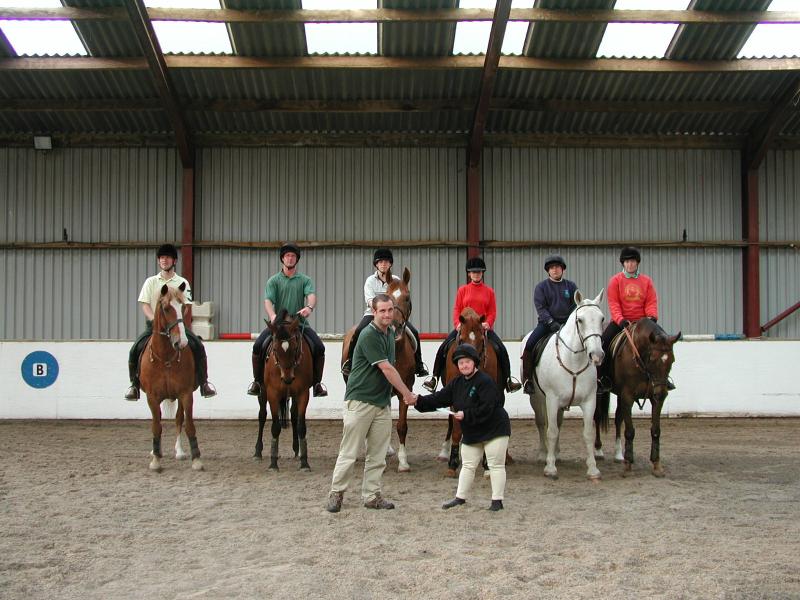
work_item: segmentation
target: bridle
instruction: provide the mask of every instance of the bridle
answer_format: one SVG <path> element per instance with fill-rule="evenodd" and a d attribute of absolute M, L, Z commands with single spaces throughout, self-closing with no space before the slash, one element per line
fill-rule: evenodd
<path fill-rule="evenodd" d="M 288 341 L 291 349 L 293 341 L 296 347 L 294 362 L 288 370 L 294 380 L 294 371 L 300 363 L 303 357 L 302 331 L 298 328 L 289 338 L 282 340 L 275 336 L 271 345 L 270 354 L 272 356 L 274 363 L 279 369 L 281 374 L 281 378 L 285 380 L 284 368 L 278 360 L 277 346 L 283 342 Z M 286 353 L 290 352 L 287 349 Z"/>
<path fill-rule="evenodd" d="M 480 333 L 481 349 L 479 353 L 479 366 L 485 369 L 486 365 L 487 357 L 487 346 L 488 340 L 486 332 L 483 327 L 480 322 L 478 328 Z M 475 346 L 472 342 L 466 341 L 463 340 L 460 335 L 460 330 L 459 333 L 459 341 L 465 343 Z"/>
<path fill-rule="evenodd" d="M 154 362 L 154 359 L 158 359 L 160 362 L 164 363 L 165 367 L 170 367 L 173 361 L 177 364 L 180 364 L 181 352 L 181 348 L 174 348 L 171 343 L 170 345 L 174 350 L 174 354 L 169 360 L 165 360 L 159 356 L 153 349 L 153 345 L 151 342 L 149 345 L 150 363 Z M 168 321 L 167 313 L 162 303 L 159 300 L 159 307 L 162 315 L 167 322 L 157 333 L 170 339 L 170 333 L 173 328 L 184 322 L 182 316 L 180 316 L 173 322 Z"/>
<path fill-rule="evenodd" d="M 575 396 L 577 377 L 589 368 L 591 361 L 586 348 L 586 341 L 592 337 L 601 337 L 601 334 L 593 333 L 583 337 L 578 320 L 578 311 L 582 308 L 593 307 L 600 310 L 599 305 L 589 302 L 585 303 L 575 308 L 575 326 L 581 345 L 580 350 L 574 350 L 565 342 L 561 336 L 561 327 L 556 334 L 556 357 L 560 366 L 572 376 L 572 389 L 569 406 L 571 406 Z M 573 354 L 586 353 L 586 363 L 579 371 L 573 371 L 563 363 L 561 356 L 560 347 L 562 344 Z"/>
<path fill-rule="evenodd" d="M 648 368 L 648 361 L 643 359 L 637 348 L 632 335 L 627 326 L 622 329 L 630 345 L 633 356 L 634 363 L 637 367 L 644 375 L 647 381 L 651 395 L 651 399 L 655 394 L 655 390 L 656 386 L 661 386 L 666 387 L 668 383 L 667 376 L 661 378 L 655 377 Z M 635 399 L 641 411 L 644 405 L 644 399 Z M 635 330 L 636 323 L 630 327 Z"/>

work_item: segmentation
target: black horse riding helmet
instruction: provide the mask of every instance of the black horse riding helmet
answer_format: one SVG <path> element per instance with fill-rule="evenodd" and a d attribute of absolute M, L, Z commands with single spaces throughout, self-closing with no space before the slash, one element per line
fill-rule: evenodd
<path fill-rule="evenodd" d="M 373 261 L 373 265 L 382 260 L 388 260 L 393 265 L 393 255 L 391 250 L 387 248 L 379 248 L 374 252 Z"/>
<path fill-rule="evenodd" d="M 282 261 L 286 253 L 291 252 L 297 255 L 298 262 L 302 253 L 299 248 L 295 243 L 291 242 L 286 242 L 281 246 L 280 251 L 280 260 Z"/>
<path fill-rule="evenodd" d="M 486 265 L 483 259 L 479 257 L 475 257 L 467 260 L 465 268 L 467 272 L 482 272 L 486 271 Z"/>
<path fill-rule="evenodd" d="M 566 270 L 567 266 L 562 256 L 558 255 L 551 255 L 546 258 L 544 265 L 544 270 L 548 271 L 551 266 L 556 265 L 561 265 L 562 269 Z"/>
<path fill-rule="evenodd" d="M 641 263 L 641 256 L 640 252 L 637 248 L 630 246 L 622 248 L 619 259 L 619 262 L 622 263 L 626 260 L 632 259 L 637 261 L 637 263 Z"/>
<path fill-rule="evenodd" d="M 479 364 L 480 359 L 476 349 L 471 344 L 463 343 L 458 345 L 452 355 L 452 360 L 453 364 L 457 365 L 459 358 L 468 358 L 472 359 L 476 366 Z"/>
<path fill-rule="evenodd" d="M 174 260 L 178 260 L 178 253 L 176 247 L 172 244 L 166 243 L 158 247 L 156 254 L 157 258 L 164 256 L 168 256 L 173 258 Z"/>

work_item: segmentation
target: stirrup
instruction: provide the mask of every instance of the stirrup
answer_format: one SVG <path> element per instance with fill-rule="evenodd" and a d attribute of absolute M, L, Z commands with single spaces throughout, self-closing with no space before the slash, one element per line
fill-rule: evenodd
<path fill-rule="evenodd" d="M 535 393 L 535 387 L 533 381 L 530 379 L 526 379 L 523 386 L 523 392 L 526 394 L 531 395 Z"/>
<path fill-rule="evenodd" d="M 422 384 L 425 389 L 432 393 L 434 393 L 438 384 L 438 380 L 436 376 L 432 376 Z"/>
<path fill-rule="evenodd" d="M 254 380 L 250 384 L 247 390 L 247 394 L 252 396 L 256 396 L 260 395 L 261 387 L 258 382 Z"/>
<path fill-rule="evenodd" d="M 346 377 L 350 375 L 352 366 L 351 360 L 347 359 L 341 366 L 340 371 L 342 375 Z"/>
<path fill-rule="evenodd" d="M 211 397 L 216 396 L 217 392 L 215 387 L 210 382 L 206 381 L 200 385 L 201 397 Z"/>
<path fill-rule="evenodd" d="M 324 397 L 328 395 L 328 392 L 325 386 L 320 382 L 315 384 L 313 388 L 313 393 L 314 397 Z"/>
<path fill-rule="evenodd" d="M 676 389 L 676 387 L 672 380 L 669 377 L 667 380 L 667 384 L 666 386 L 668 391 L 672 391 L 672 390 Z"/>
<path fill-rule="evenodd" d="M 140 392 L 138 386 L 132 385 L 126 392 L 124 395 L 124 399 L 130 401 L 136 401 L 140 399 Z"/>
<path fill-rule="evenodd" d="M 507 379 L 505 388 L 508 393 L 512 393 L 517 391 L 522 388 L 522 384 L 517 380 L 509 375 L 509 378 Z"/>
<path fill-rule="evenodd" d="M 420 362 L 415 368 L 415 375 L 418 377 L 425 377 L 429 375 L 429 372 L 427 366 L 424 362 Z"/>

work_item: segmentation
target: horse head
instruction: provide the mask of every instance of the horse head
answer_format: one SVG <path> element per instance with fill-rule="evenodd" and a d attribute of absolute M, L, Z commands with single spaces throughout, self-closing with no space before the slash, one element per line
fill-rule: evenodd
<path fill-rule="evenodd" d="M 484 315 L 480 315 L 471 308 L 466 307 L 459 316 L 460 326 L 458 334 L 458 342 L 470 344 L 478 351 L 479 355 L 483 354 L 485 347 L 485 331 L 483 325 L 486 319 Z"/>
<path fill-rule="evenodd" d="M 302 332 L 300 328 L 300 320 L 283 309 L 268 326 L 273 338 L 271 352 L 272 357 L 280 372 L 282 382 L 289 385 L 295 380 L 295 370 L 299 364 L 302 357 Z"/>
<path fill-rule="evenodd" d="M 583 297 L 580 291 L 576 290 L 574 297 L 576 308 L 573 312 L 576 334 L 591 361 L 595 366 L 599 366 L 604 360 L 604 352 L 602 348 L 601 338 L 605 318 L 600 303 L 604 295 L 604 289 L 601 289 L 600 293 L 592 300 Z"/>
<path fill-rule="evenodd" d="M 634 342 L 641 358 L 641 367 L 649 379 L 654 396 L 658 399 L 663 399 L 667 393 L 667 384 L 670 371 L 675 359 L 674 355 L 673 346 L 682 336 L 681 331 L 670 337 L 656 322 L 648 318 L 643 318 L 637 322 L 633 337 Z"/>
<path fill-rule="evenodd" d="M 186 348 L 188 342 L 182 316 L 185 302 L 184 293 L 186 286 L 185 281 L 177 288 L 172 288 L 165 284 L 161 288 L 159 300 L 159 309 L 154 316 L 154 328 L 160 335 L 168 337 L 171 346 L 176 350 Z"/>
<path fill-rule="evenodd" d="M 412 306 L 408 284 L 411 276 L 410 271 L 407 267 L 404 269 L 402 279 L 396 280 L 389 275 L 389 279 L 390 283 L 387 287 L 386 294 L 391 297 L 394 304 L 394 315 L 393 324 L 395 331 L 395 341 L 401 339 L 404 334 L 406 325 L 411 315 Z"/>

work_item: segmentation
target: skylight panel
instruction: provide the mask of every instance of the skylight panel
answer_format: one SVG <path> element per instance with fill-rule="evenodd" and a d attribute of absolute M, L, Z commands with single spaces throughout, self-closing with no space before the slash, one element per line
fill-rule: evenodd
<path fill-rule="evenodd" d="M 168 54 L 188 53 L 193 54 L 232 54 L 233 52 L 227 28 L 225 23 L 192 22 L 182 21 L 153 21 L 153 26 L 163 53 Z M 145 5 L 150 8 L 193 8 L 216 9 L 221 8 L 219 0 L 145 0 Z"/>
<path fill-rule="evenodd" d="M 597 57 L 620 57 L 633 58 L 638 57 L 663 58 L 677 29 L 678 24 L 618 23 L 609 23 L 597 53 Z M 686 10 L 689 4 L 688 0 L 617 0 L 615 9 L 626 10 Z"/>
<path fill-rule="evenodd" d="M 491 30 L 491 21 L 465 21 L 457 23 L 453 51 L 453 55 L 464 54 L 485 54 L 487 49 Z M 501 51 L 504 54 L 522 54 L 529 23 L 525 21 L 508 21 Z M 462 0 L 458 3 L 460 8 L 485 8 L 494 9 L 496 3 L 492 0 Z M 512 0 L 512 8 L 532 8 L 535 0 Z"/>
<path fill-rule="evenodd" d="M 800 57 L 800 24 L 759 24 L 755 28 L 739 53 L 737 58 L 786 57 Z M 767 11 L 797 11 L 797 0 L 773 0 Z"/>
<path fill-rule="evenodd" d="M 308 54 L 377 54 L 377 23 L 306 23 L 305 29 Z M 302 0 L 302 8 L 308 10 L 340 10 L 377 9 L 377 0 Z"/>
<path fill-rule="evenodd" d="M 0 28 L 18 56 L 43 55 L 87 55 L 87 51 L 77 34 L 71 21 L 0 20 Z M 5 7 L 32 8 L 62 8 L 60 0 L 0 0 L 0 6 Z"/>

